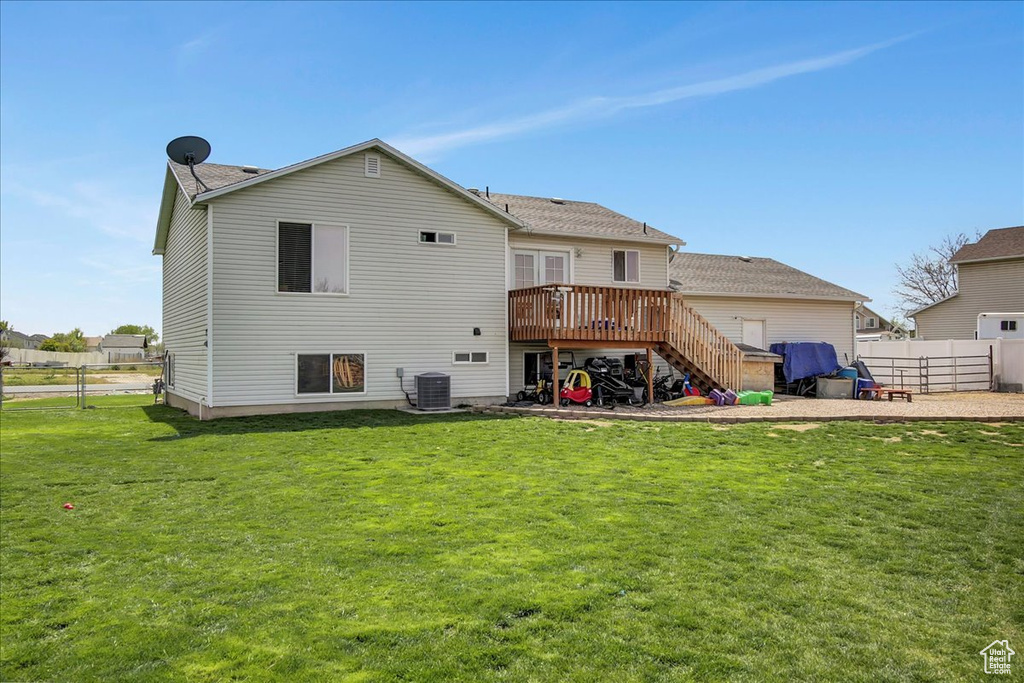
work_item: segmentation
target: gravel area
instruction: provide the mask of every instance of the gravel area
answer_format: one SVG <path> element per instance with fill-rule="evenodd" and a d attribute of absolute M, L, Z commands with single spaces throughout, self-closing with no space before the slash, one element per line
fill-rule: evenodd
<path fill-rule="evenodd" d="M 636 408 L 621 405 L 613 410 L 574 406 L 564 408 L 534 406 L 524 407 L 490 406 L 485 411 L 546 415 L 553 417 L 572 418 L 632 419 L 637 420 L 723 422 L 864 420 L 881 421 L 954 420 L 989 421 L 1024 421 L 1024 394 L 980 392 L 916 394 L 911 403 L 903 400 L 885 401 L 813 399 L 789 396 L 776 396 L 771 406 L 668 406 L 660 405 Z"/>

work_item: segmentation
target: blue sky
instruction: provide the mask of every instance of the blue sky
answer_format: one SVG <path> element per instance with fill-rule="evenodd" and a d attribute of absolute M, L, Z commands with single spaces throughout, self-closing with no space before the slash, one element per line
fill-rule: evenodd
<path fill-rule="evenodd" d="M 122 322 L 160 325 L 160 258 L 150 255 L 163 175 L 165 142 L 182 134 L 202 135 L 213 143 L 212 162 L 275 168 L 375 137 L 389 141 L 464 186 L 490 186 L 494 191 L 595 201 L 681 237 L 694 252 L 769 256 L 865 294 L 884 312 L 892 310 L 893 264 L 949 234 L 1024 224 L 1024 4 L 1016 3 L 406 4 L 4 3 L 0 7 L 0 316 L 22 331 L 51 333 L 80 326 L 89 334 L 103 334 Z"/>

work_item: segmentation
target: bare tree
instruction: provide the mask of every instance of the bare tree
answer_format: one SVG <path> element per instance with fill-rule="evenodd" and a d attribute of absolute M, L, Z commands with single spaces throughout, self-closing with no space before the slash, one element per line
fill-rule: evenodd
<path fill-rule="evenodd" d="M 913 311 L 951 296 L 957 291 L 957 269 L 949 261 L 957 251 L 971 240 L 965 233 L 959 233 L 945 237 L 938 245 L 931 245 L 925 252 L 913 254 L 910 262 L 904 265 L 895 264 L 899 280 L 892 293 L 900 299 L 900 308 L 904 315 Z"/>

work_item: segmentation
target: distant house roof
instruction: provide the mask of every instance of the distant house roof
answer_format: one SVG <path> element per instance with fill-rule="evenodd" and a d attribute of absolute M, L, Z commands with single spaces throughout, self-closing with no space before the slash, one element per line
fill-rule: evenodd
<path fill-rule="evenodd" d="M 440 174 L 377 138 L 371 140 L 274 170 L 258 169 L 253 173 L 245 172 L 245 167 L 204 163 L 194 167 L 197 176 L 206 185 L 206 189 L 198 186 L 188 167 L 168 161 L 159 213 L 153 253 L 162 254 L 165 246 L 174 202 L 179 186 L 193 204 L 201 203 L 232 192 L 341 158 L 374 149 L 409 168 L 465 200 L 480 207 L 516 228 L 524 227 L 520 219 L 503 211 Z"/>
<path fill-rule="evenodd" d="M 643 223 L 595 203 L 569 200 L 495 193 L 491 192 L 484 198 L 502 211 L 506 210 L 523 221 L 529 232 L 555 236 L 580 237 L 647 242 L 670 245 L 685 245 L 682 240 L 654 228 Z"/>
<path fill-rule="evenodd" d="M 105 336 L 102 341 L 102 347 L 106 349 L 115 348 L 148 348 L 147 338 L 143 335 L 111 334 Z"/>
<path fill-rule="evenodd" d="M 954 264 L 1024 257 L 1024 226 L 1019 226 L 990 230 L 980 239 L 976 243 L 964 244 L 949 261 Z"/>
<path fill-rule="evenodd" d="M 670 265 L 670 278 L 672 287 L 683 294 L 737 296 L 768 298 L 787 298 L 853 301 L 871 301 L 867 296 L 826 281 L 769 258 L 689 253 L 676 253 Z"/>

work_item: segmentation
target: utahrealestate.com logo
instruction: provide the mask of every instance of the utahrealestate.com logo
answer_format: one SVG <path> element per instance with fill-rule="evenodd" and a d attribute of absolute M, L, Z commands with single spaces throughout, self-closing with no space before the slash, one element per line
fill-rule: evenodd
<path fill-rule="evenodd" d="M 985 674 L 1011 674 L 1011 657 L 1016 653 L 1011 649 L 1007 640 L 995 640 L 979 653 L 985 658 L 984 667 Z"/>

